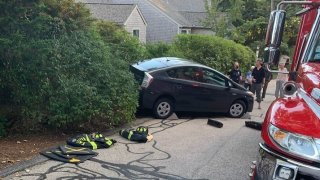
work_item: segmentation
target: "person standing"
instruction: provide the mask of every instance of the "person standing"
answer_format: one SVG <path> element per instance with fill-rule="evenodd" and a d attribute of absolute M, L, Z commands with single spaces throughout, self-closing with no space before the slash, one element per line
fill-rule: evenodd
<path fill-rule="evenodd" d="M 244 85 L 245 88 L 251 91 L 252 81 L 252 71 L 255 67 L 256 66 L 252 66 L 248 72 L 246 73 L 246 77 Z"/>
<path fill-rule="evenodd" d="M 239 68 L 239 63 L 237 62 L 235 62 L 233 66 L 233 68 L 229 73 L 229 77 L 235 82 L 239 84 L 242 79 L 241 76 L 241 72 Z"/>
<path fill-rule="evenodd" d="M 263 63 L 261 59 L 257 59 L 256 62 L 256 67 L 253 69 L 252 74 L 252 92 L 257 95 L 256 96 L 257 99 L 256 100 L 258 103 L 258 109 L 261 109 L 261 105 L 260 107 L 261 101 L 261 90 L 264 85 L 265 81 L 265 71 L 263 67 L 262 66 Z"/>
<path fill-rule="evenodd" d="M 271 72 L 267 70 L 267 67 L 263 67 L 265 71 L 265 83 L 263 87 L 262 98 L 262 102 L 265 97 L 267 88 L 269 83 L 273 78 L 273 76 Z"/>
<path fill-rule="evenodd" d="M 283 88 L 282 90 L 283 85 L 288 79 L 288 75 L 286 73 L 288 72 L 286 68 L 285 67 L 285 63 L 280 63 L 279 66 L 279 71 L 280 71 L 277 76 L 276 81 L 276 85 L 275 96 L 278 100 L 279 94 L 280 92 L 280 97 L 283 97 Z"/>

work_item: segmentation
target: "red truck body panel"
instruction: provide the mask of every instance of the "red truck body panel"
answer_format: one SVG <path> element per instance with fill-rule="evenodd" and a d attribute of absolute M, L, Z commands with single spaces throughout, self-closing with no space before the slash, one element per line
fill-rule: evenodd
<path fill-rule="evenodd" d="M 271 140 L 268 130 L 270 123 L 283 130 L 293 133 L 320 139 L 320 119 L 305 99 L 301 97 L 301 93 L 299 93 L 291 97 L 280 98 L 271 104 L 266 114 L 262 128 L 261 135 L 266 145 L 267 145 L 274 150 L 291 156 L 289 153 L 282 149 Z M 302 16 L 298 37 L 297 38 L 295 51 L 291 67 L 291 71 L 297 71 L 297 78 L 296 82 L 305 94 L 312 99 L 310 95 L 314 88 L 320 88 L 320 63 L 301 62 L 302 55 L 305 53 L 304 41 L 304 37 L 309 34 L 315 22 L 318 8 L 315 8 Z M 315 0 L 312 2 L 320 2 L 320 0 Z M 319 101 L 315 101 L 320 105 Z"/>

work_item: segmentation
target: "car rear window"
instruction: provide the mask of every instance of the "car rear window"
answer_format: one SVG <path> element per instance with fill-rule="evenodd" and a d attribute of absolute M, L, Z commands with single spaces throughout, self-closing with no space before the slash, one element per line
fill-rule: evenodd
<path fill-rule="evenodd" d="M 165 62 L 166 60 L 158 58 L 156 59 L 147 60 L 131 65 L 134 67 L 142 71 L 151 71 L 156 69 L 160 69 L 166 67 L 167 67 L 167 63 Z"/>

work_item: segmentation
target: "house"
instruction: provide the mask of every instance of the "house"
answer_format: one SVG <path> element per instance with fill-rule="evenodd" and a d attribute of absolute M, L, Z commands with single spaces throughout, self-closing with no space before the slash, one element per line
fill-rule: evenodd
<path fill-rule="evenodd" d="M 146 43 L 146 32 L 147 24 L 141 12 L 136 4 L 115 4 L 95 3 L 85 3 L 87 8 L 89 8 L 91 13 L 95 18 L 113 22 L 117 23 L 119 26 L 123 26 L 127 31 L 140 40 L 140 42 Z"/>
<path fill-rule="evenodd" d="M 164 42 L 170 42 L 174 39 L 177 34 L 214 34 L 210 28 L 203 26 L 203 20 L 206 20 L 207 14 L 205 7 L 205 0 L 77 0 L 85 3 L 97 3 L 109 5 L 124 5 L 133 4 L 138 6 L 137 10 L 138 9 L 141 13 L 147 24 L 146 29 L 146 43 L 153 43 L 161 41 Z M 95 9 L 91 9 L 91 11 L 96 11 Z M 96 12 L 91 12 L 94 14 Z"/>

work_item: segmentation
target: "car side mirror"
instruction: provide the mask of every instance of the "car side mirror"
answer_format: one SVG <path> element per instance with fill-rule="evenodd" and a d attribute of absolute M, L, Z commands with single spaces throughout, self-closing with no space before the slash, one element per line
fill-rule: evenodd
<path fill-rule="evenodd" d="M 266 47 L 268 48 L 265 48 L 264 53 L 264 62 L 267 63 L 271 65 L 278 66 L 280 59 L 280 52 L 279 48 L 270 47 Z"/>
<path fill-rule="evenodd" d="M 269 22 L 266 35 L 265 42 L 266 46 L 279 48 L 281 44 L 284 29 L 286 13 L 284 10 L 273 10 L 270 15 Z"/>
<path fill-rule="evenodd" d="M 232 87 L 232 83 L 227 79 L 226 78 L 225 83 L 226 88 L 230 89 Z"/>

